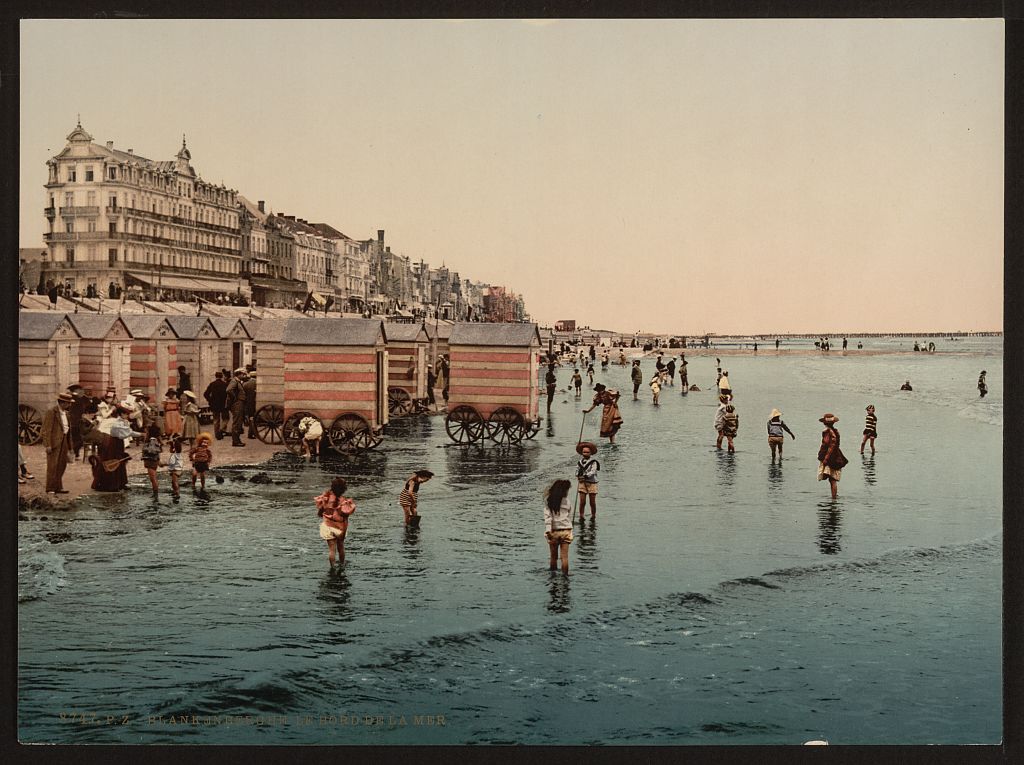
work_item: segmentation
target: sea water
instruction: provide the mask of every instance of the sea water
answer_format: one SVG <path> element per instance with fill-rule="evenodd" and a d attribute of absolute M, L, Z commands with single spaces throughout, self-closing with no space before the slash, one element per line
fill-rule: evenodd
<path fill-rule="evenodd" d="M 646 358 L 639 402 L 632 401 L 629 369 L 613 365 L 594 379 L 621 390 L 624 425 L 613 446 L 598 437 L 600 408 L 583 417 L 592 393 L 566 394 L 571 368 L 558 370 L 559 390 L 536 438 L 517 446 L 451 446 L 441 416 L 394 421 L 376 451 L 309 464 L 287 454 L 250 469 L 216 467 L 236 454 L 217 441 L 208 497 L 150 498 L 145 477 L 135 478 L 127 497 L 92 495 L 65 516 L 32 514 L 19 523 L 19 739 L 25 742 L 235 744 L 798 744 L 814 738 L 837 744 L 997 743 L 1001 738 L 1002 340 L 973 338 L 931 354 L 913 353 L 906 338 L 867 344 L 907 353 L 777 355 L 772 347 L 724 359 L 741 422 L 734 455 L 714 449 L 715 360 L 691 356 L 688 380 L 704 390 L 681 396 L 679 385 L 662 388 L 660 407 L 651 403 L 652 358 Z M 553 479 L 572 477 L 581 427 L 584 438 L 600 443 L 598 517 L 575 527 L 568 576 L 548 571 L 541 493 Z M 350 524 L 345 569 L 330 572 L 312 501 L 340 473 L 359 507 Z M 824 412 L 836 415 L 848 459 L 835 501 L 814 474 Z M 420 467 L 437 475 L 420 490 L 421 529 L 405 530 L 397 498 L 406 477 Z M 765 423 L 776 406 L 791 429 L 781 463 L 771 463 Z M 877 406 L 876 455 L 858 454 L 866 404 Z M 980 369 L 987 369 L 990 395 L 980 400 L 975 385 Z M 247 480 L 262 470 L 274 483 Z M 915 391 L 897 390 L 908 377 Z"/>

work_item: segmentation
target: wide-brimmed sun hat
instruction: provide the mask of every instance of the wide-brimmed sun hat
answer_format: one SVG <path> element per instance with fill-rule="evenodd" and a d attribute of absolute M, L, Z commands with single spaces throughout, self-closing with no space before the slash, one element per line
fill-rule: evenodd
<path fill-rule="evenodd" d="M 579 442 L 576 446 L 576 453 L 581 454 L 584 447 L 589 447 L 592 455 L 598 451 L 597 447 L 594 443 L 590 442 Z"/>
<path fill-rule="evenodd" d="M 831 413 L 826 413 L 819 421 L 826 424 L 832 424 L 838 422 L 839 418 L 835 415 Z"/>
<path fill-rule="evenodd" d="M 197 398 L 196 394 L 190 390 L 185 390 L 187 391 L 183 391 L 182 396 L 192 398 L 190 399 L 196 400 Z"/>
<path fill-rule="evenodd" d="M 68 393 L 63 392 L 57 395 L 57 399 L 58 401 L 71 403 L 74 400 L 72 395 Z"/>
<path fill-rule="evenodd" d="M 207 432 L 202 432 L 197 435 L 196 440 L 197 443 L 204 440 L 209 443 L 212 443 L 213 437 Z"/>
<path fill-rule="evenodd" d="M 781 413 L 777 408 L 773 408 L 773 409 L 770 416 L 772 418 L 781 417 Z"/>

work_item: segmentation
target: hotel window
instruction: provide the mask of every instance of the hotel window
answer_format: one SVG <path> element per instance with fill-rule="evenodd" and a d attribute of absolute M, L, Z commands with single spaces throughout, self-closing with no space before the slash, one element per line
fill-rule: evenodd
<path fill-rule="evenodd" d="M 66 220 L 66 233 L 74 233 L 74 219 Z"/>
<path fill-rule="evenodd" d="M 88 228 L 86 229 L 90 232 L 96 232 L 96 221 L 90 218 L 87 223 Z"/>
<path fill-rule="evenodd" d="M 68 182 L 76 182 L 76 170 L 75 166 L 68 166 Z"/>
<path fill-rule="evenodd" d="M 95 245 L 89 245 L 87 249 L 88 261 L 95 261 L 96 259 L 97 249 Z"/>
<path fill-rule="evenodd" d="M 66 260 L 68 264 L 74 264 L 75 254 L 74 248 L 68 247 L 66 250 Z"/>
<path fill-rule="evenodd" d="M 74 206 L 74 192 L 65 192 L 65 207 L 70 208 Z"/>
<path fill-rule="evenodd" d="M 108 178 L 111 180 L 116 180 L 117 176 L 117 168 L 113 167 L 108 167 Z"/>
<path fill-rule="evenodd" d="M 115 266 L 117 261 L 117 252 L 118 252 L 116 248 L 109 248 L 108 251 L 108 266 Z"/>
<path fill-rule="evenodd" d="M 85 178 L 86 182 L 92 182 L 94 179 L 94 172 L 92 166 L 87 166 L 85 170 Z"/>
<path fill-rule="evenodd" d="M 109 200 L 109 205 L 112 209 L 117 207 L 117 196 L 115 195 L 110 195 Z"/>

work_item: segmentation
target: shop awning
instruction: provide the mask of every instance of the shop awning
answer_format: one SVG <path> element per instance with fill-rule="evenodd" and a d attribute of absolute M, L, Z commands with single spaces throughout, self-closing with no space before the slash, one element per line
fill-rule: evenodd
<path fill-rule="evenodd" d="M 179 275 L 127 272 L 129 277 L 143 284 L 160 289 L 177 289 L 195 292 L 218 292 L 231 294 L 240 291 L 248 293 L 248 285 L 238 280 L 219 279 L 204 277 L 194 277 Z"/>

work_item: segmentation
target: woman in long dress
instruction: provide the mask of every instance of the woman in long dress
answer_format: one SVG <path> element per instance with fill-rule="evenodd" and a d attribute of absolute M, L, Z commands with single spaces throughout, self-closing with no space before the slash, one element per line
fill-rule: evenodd
<path fill-rule="evenodd" d="M 196 402 L 196 394 L 189 390 L 183 392 L 182 397 L 182 405 L 183 421 L 182 434 L 183 438 L 191 444 L 199 434 L 199 416 L 200 410 Z"/>
<path fill-rule="evenodd" d="M 163 403 L 164 417 L 164 436 L 182 435 L 182 420 L 180 410 L 180 402 L 175 389 L 169 388 L 166 393 Z"/>
<path fill-rule="evenodd" d="M 827 413 L 819 420 L 826 426 L 822 434 L 822 441 L 818 454 L 819 464 L 817 474 L 819 480 L 829 480 L 832 498 L 837 498 L 837 485 L 840 479 L 842 469 L 848 462 L 840 448 L 840 435 L 834 426 L 839 418 L 833 414 Z"/>
<path fill-rule="evenodd" d="M 607 389 L 605 385 L 599 383 L 593 388 L 596 392 L 591 408 L 582 411 L 587 414 L 599 405 L 603 405 L 600 433 L 601 437 L 609 438 L 610 443 L 614 443 L 615 435 L 623 423 L 617 403 L 621 394 L 615 389 Z"/>
<path fill-rule="evenodd" d="M 120 491 L 127 487 L 128 481 L 126 463 L 129 458 L 125 451 L 125 439 L 141 436 L 139 432 L 133 431 L 127 418 L 131 412 L 130 408 L 117 404 L 111 416 L 97 424 L 98 430 L 104 435 L 97 454 L 89 457 L 93 475 L 92 490 L 107 492 Z"/>

